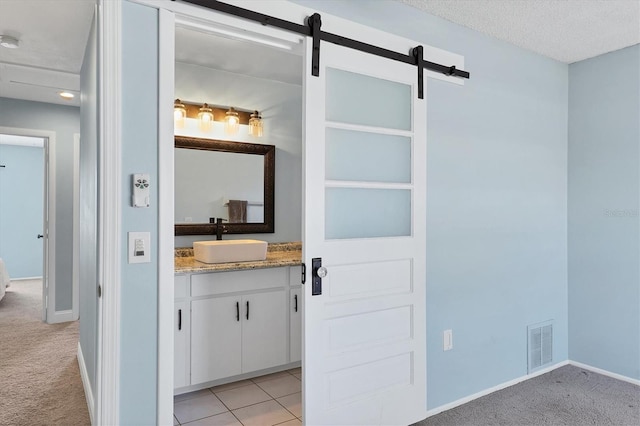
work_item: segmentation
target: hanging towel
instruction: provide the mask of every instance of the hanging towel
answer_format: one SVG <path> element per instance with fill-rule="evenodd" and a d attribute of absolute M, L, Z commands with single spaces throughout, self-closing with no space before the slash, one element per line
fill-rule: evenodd
<path fill-rule="evenodd" d="M 228 206 L 229 216 L 229 223 L 247 223 L 247 200 L 229 200 Z"/>

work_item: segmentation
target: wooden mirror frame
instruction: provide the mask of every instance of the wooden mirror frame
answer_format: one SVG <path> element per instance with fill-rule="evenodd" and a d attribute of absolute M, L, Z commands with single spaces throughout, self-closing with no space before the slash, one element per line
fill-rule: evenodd
<path fill-rule="evenodd" d="M 275 146 L 258 144 L 179 136 L 175 136 L 175 148 L 180 148 L 234 153 L 260 155 L 264 156 L 264 223 L 226 223 L 222 225 L 224 234 L 274 233 L 274 199 L 275 177 Z M 194 224 L 174 224 L 174 235 L 178 236 L 185 235 L 217 235 L 217 224 L 202 223 Z"/>

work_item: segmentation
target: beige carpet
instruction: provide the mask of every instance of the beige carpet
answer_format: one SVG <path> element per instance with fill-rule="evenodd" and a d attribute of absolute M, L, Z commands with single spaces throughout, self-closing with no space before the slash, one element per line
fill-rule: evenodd
<path fill-rule="evenodd" d="M 0 302 L 0 425 L 86 425 L 90 424 L 87 406 L 76 357 L 78 337 L 78 322 L 50 325 L 41 322 L 42 307 L 41 280 L 28 281 L 12 281 L 5 296 Z"/>

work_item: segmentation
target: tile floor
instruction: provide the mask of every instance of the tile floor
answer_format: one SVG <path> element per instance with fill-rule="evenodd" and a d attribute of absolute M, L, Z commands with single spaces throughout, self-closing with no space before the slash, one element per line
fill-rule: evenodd
<path fill-rule="evenodd" d="M 180 395 L 174 397 L 174 425 L 203 426 L 292 426 L 301 425 L 301 368 L 289 370 Z"/>

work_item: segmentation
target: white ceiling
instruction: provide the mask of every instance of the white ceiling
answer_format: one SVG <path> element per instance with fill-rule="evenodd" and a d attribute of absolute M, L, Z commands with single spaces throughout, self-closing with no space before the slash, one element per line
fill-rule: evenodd
<path fill-rule="evenodd" d="M 242 40 L 232 36 L 220 36 L 200 30 L 186 29 L 178 25 L 175 36 L 175 56 L 176 61 L 220 70 L 233 73 L 298 85 L 302 85 L 302 61 L 299 50 L 301 46 L 281 41 L 282 45 L 288 45 L 291 49 L 276 48 L 253 42 Z"/>
<path fill-rule="evenodd" d="M 0 34 L 10 35 L 20 40 L 20 46 L 17 50 L 0 47 L 0 97 L 5 97 L 69 105 L 79 105 L 79 74 L 92 19 L 95 0 L 0 0 Z M 72 101 L 63 100 L 58 94 L 64 90 L 77 94 Z"/>
<path fill-rule="evenodd" d="M 640 43 L 640 0 L 398 0 L 430 13 L 469 27 L 522 47 L 568 63 Z M 0 0 L 0 33 L 18 37 L 22 43 L 19 49 L 0 48 L 0 97 L 6 97 L 79 106 L 79 95 L 73 101 L 65 101 L 57 95 L 63 89 L 79 94 L 79 74 L 93 14 L 95 0 Z M 261 50 L 254 45 L 234 40 L 218 40 L 217 48 L 212 50 L 205 34 L 182 34 L 178 29 L 177 60 L 234 72 L 240 70 L 249 75 L 300 84 L 299 62 L 295 54 L 275 49 Z M 241 53 L 239 61 L 230 62 L 228 50 Z"/>
<path fill-rule="evenodd" d="M 562 62 L 571 63 L 579 61 L 640 43 L 640 0 L 396 0 L 432 14 Z"/>

